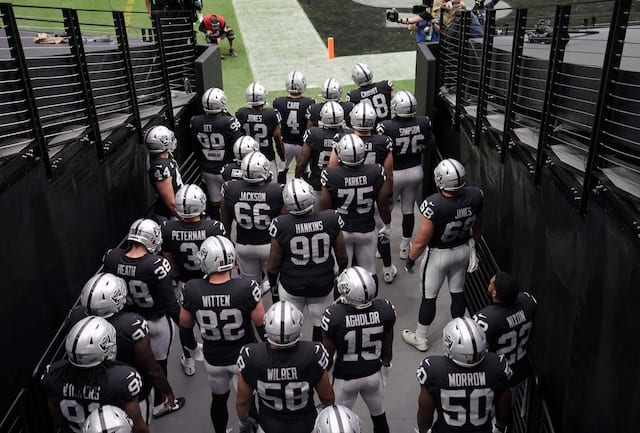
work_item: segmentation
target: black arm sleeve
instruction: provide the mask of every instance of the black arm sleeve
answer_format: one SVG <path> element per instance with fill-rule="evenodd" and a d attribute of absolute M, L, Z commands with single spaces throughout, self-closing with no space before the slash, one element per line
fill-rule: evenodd
<path fill-rule="evenodd" d="M 429 21 L 433 20 L 434 18 L 429 12 L 425 11 L 418 14 L 422 19 Z"/>
<path fill-rule="evenodd" d="M 167 276 L 159 280 L 158 285 L 158 295 L 159 295 L 161 304 L 164 306 L 165 312 L 177 325 L 179 322 L 179 313 L 180 309 L 179 305 L 175 296 L 174 290 L 171 282 L 171 278 L 168 274 Z"/>

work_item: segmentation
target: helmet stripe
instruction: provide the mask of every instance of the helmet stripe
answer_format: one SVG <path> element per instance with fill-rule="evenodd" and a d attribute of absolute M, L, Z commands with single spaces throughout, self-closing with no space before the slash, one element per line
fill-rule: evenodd
<path fill-rule="evenodd" d="M 106 421 L 104 413 L 103 406 L 98 407 L 99 413 L 100 428 L 102 433 L 108 433 L 109 431 Z"/>
<path fill-rule="evenodd" d="M 473 361 L 477 360 L 478 354 L 477 343 L 472 329 L 468 322 L 467 322 L 467 318 L 463 317 L 462 320 L 466 328 L 469 333 L 472 344 L 473 350 Z"/>
<path fill-rule="evenodd" d="M 459 172 L 456 166 L 452 161 L 451 159 L 447 159 L 447 160 L 451 165 L 456 173 L 458 181 L 457 180 L 457 185 L 458 187 L 461 183 L 461 177 Z"/>
<path fill-rule="evenodd" d="M 357 160 L 357 157 L 356 144 L 354 139 L 352 138 L 354 137 L 351 137 L 349 138 L 352 144 L 353 156 L 353 160 L 354 164 Z"/>
<path fill-rule="evenodd" d="M 220 245 L 220 247 L 222 251 L 225 262 L 225 266 L 227 263 L 227 252 L 224 244 L 216 235 L 214 238 Z"/>
<path fill-rule="evenodd" d="M 280 344 L 285 344 L 285 325 L 286 319 L 285 321 L 286 310 L 286 306 L 284 302 L 282 302 L 281 305 L 281 313 L 280 334 Z"/>
<path fill-rule="evenodd" d="M 87 298 L 87 303 L 86 307 L 89 312 L 89 313 L 93 315 L 94 313 L 91 309 L 91 301 L 95 290 L 99 282 L 105 275 L 101 274 L 94 282 L 91 287 Z"/>
<path fill-rule="evenodd" d="M 90 318 L 90 319 L 86 321 L 78 331 L 75 336 L 74 341 L 72 347 L 71 354 L 73 358 L 74 364 L 78 364 L 79 363 L 76 355 L 76 351 L 79 340 L 84 330 L 93 320 L 93 318 Z"/>
<path fill-rule="evenodd" d="M 362 276 L 357 268 L 354 268 L 354 270 L 360 281 L 361 285 L 363 288 L 365 296 L 367 300 L 370 298 L 368 289 L 363 277 Z"/>
<path fill-rule="evenodd" d="M 246 174 L 247 178 L 251 179 L 251 170 L 250 172 L 251 163 L 252 159 L 256 156 L 256 152 L 253 152 L 250 156 L 248 162 L 247 160 Z"/>
<path fill-rule="evenodd" d="M 296 206 L 298 210 L 302 210 L 301 207 L 300 203 L 297 196 L 295 185 L 295 183 L 291 183 L 291 188 L 293 196 Z"/>
<path fill-rule="evenodd" d="M 191 185 L 187 185 L 187 187 L 184 192 L 183 199 L 183 212 L 187 213 L 187 202 L 188 192 Z"/>
<path fill-rule="evenodd" d="M 333 408 L 337 421 L 339 431 L 337 432 L 340 433 L 344 433 L 343 421 L 342 420 L 339 408 L 338 407 L 334 405 Z"/>

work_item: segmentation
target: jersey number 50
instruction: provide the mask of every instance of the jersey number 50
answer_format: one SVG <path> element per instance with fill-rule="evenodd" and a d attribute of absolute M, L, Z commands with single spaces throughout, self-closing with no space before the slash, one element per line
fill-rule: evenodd
<path fill-rule="evenodd" d="M 295 411 L 305 408 L 308 404 L 309 390 L 310 386 L 307 381 L 280 383 L 265 382 L 258 379 L 257 384 L 257 389 L 258 395 L 264 405 L 274 410 L 280 411 L 284 410 Z"/>

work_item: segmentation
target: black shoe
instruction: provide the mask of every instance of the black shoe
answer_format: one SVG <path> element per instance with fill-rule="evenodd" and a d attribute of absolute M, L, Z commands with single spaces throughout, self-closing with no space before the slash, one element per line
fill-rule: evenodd
<path fill-rule="evenodd" d="M 234 49 L 230 49 L 229 51 L 229 55 L 232 57 L 237 57 L 238 55 Z"/>

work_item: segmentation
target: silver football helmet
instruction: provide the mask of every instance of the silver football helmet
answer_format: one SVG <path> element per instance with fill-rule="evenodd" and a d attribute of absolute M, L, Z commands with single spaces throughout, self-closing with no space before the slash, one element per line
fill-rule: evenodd
<path fill-rule="evenodd" d="M 282 195 L 285 204 L 290 214 L 295 215 L 302 215 L 312 210 L 315 204 L 315 197 L 313 189 L 306 181 L 298 178 L 294 178 L 285 184 Z"/>
<path fill-rule="evenodd" d="M 352 69 L 352 79 L 355 84 L 359 86 L 367 85 L 371 83 L 373 79 L 373 72 L 367 64 L 363 63 L 356 63 Z"/>
<path fill-rule="evenodd" d="M 464 166 L 458 161 L 452 158 L 448 158 L 441 161 L 434 170 L 434 178 L 436 186 L 438 189 L 446 191 L 457 191 L 466 185 Z"/>
<path fill-rule="evenodd" d="M 404 90 L 395 93 L 397 94 L 392 98 L 390 106 L 391 106 L 391 112 L 392 116 L 405 118 L 414 117 L 416 113 L 417 101 L 415 97 L 411 92 Z"/>
<path fill-rule="evenodd" d="M 452 320 L 443 328 L 443 342 L 445 354 L 455 363 L 464 367 L 471 367 L 476 365 L 482 361 L 487 351 L 487 342 L 485 333 L 475 321 L 468 317 L 460 317 Z"/>
<path fill-rule="evenodd" d="M 77 322 L 71 329 L 66 337 L 65 344 L 66 354 L 69 362 L 75 366 L 83 368 L 88 368 L 96 366 L 107 360 L 114 360 L 116 355 L 116 329 L 108 321 L 103 318 L 94 316 L 89 316 Z"/>
<path fill-rule="evenodd" d="M 302 331 L 303 315 L 293 304 L 287 301 L 279 301 L 271 306 L 265 315 L 265 332 L 267 341 L 276 347 L 285 348 L 295 345 L 299 340 Z"/>
<path fill-rule="evenodd" d="M 329 101 L 324 103 L 321 109 L 320 114 L 320 126 L 327 128 L 338 128 L 344 125 L 344 111 L 342 107 L 338 102 L 333 101 Z"/>
<path fill-rule="evenodd" d="M 86 419 L 83 428 L 83 433 L 131 433 L 133 424 L 132 420 L 127 415 L 124 410 L 116 406 L 108 405 L 104 405 L 92 411 Z"/>
<path fill-rule="evenodd" d="M 354 266 L 344 270 L 337 278 L 337 288 L 339 293 L 346 303 L 350 304 L 358 308 L 364 308 L 368 307 L 377 295 L 377 287 L 374 279 L 370 273 L 362 267 L 358 266 Z"/>
<path fill-rule="evenodd" d="M 351 124 L 354 129 L 362 131 L 371 130 L 374 128 L 377 118 L 375 109 L 369 100 L 365 99 L 355 105 L 350 113 L 350 118 Z"/>
<path fill-rule="evenodd" d="M 363 163 L 366 155 L 365 145 L 361 138 L 354 134 L 345 134 L 335 146 L 335 150 L 341 163 L 347 166 L 357 166 Z"/>
<path fill-rule="evenodd" d="M 334 77 L 329 77 L 323 84 L 321 90 L 321 97 L 326 101 L 338 101 L 342 98 L 343 88 L 338 79 Z"/>
<path fill-rule="evenodd" d="M 184 184 L 177 192 L 175 196 L 176 214 L 182 218 L 191 218 L 199 216 L 205 212 L 206 208 L 207 197 L 203 190 L 198 186 L 194 184 Z"/>
<path fill-rule="evenodd" d="M 128 233 L 127 240 L 139 243 L 145 246 L 148 252 L 154 254 L 159 253 L 162 243 L 161 228 L 156 222 L 150 219 L 138 219 L 131 225 Z"/>
<path fill-rule="evenodd" d="M 258 183 L 267 181 L 271 176 L 270 168 L 271 168 L 270 162 L 265 155 L 260 152 L 253 152 L 246 155 L 242 160 L 240 165 L 241 167 L 242 178 L 249 183 Z"/>
<path fill-rule="evenodd" d="M 227 98 L 223 90 L 218 88 L 210 88 L 203 93 L 202 100 L 201 99 L 204 112 L 208 114 L 214 114 L 223 112 L 226 108 L 227 102 Z"/>
<path fill-rule="evenodd" d="M 258 152 L 260 149 L 259 143 L 251 136 L 241 136 L 234 142 L 233 147 L 233 152 L 235 160 L 239 162 L 248 154 L 252 152 Z"/>
<path fill-rule="evenodd" d="M 158 125 L 151 128 L 145 133 L 144 140 L 146 148 L 150 154 L 155 154 L 165 152 L 172 152 L 176 149 L 177 141 L 174 132 L 165 126 L 161 125 Z"/>
<path fill-rule="evenodd" d="M 285 85 L 286 89 L 289 94 L 298 94 L 303 93 L 306 89 L 306 78 L 300 71 L 294 70 L 289 73 L 286 80 Z"/>
<path fill-rule="evenodd" d="M 105 318 L 110 317 L 122 310 L 125 306 L 128 290 L 125 280 L 110 273 L 98 273 L 85 283 L 80 296 L 80 302 L 87 309 L 89 314 Z"/>
<path fill-rule="evenodd" d="M 250 84 L 247 88 L 245 93 L 248 106 L 252 107 L 257 106 L 265 105 L 267 102 L 267 98 L 268 94 L 265 88 L 262 84 L 254 82 Z"/>
<path fill-rule="evenodd" d="M 235 264 L 236 254 L 234 244 L 227 238 L 223 236 L 217 235 L 209 237 L 203 242 L 197 255 L 200 262 L 200 268 L 205 275 L 209 275 L 213 273 L 224 272 L 232 270 Z"/>
<path fill-rule="evenodd" d="M 360 420 L 358 416 L 351 410 L 345 406 L 337 405 L 329 406 L 318 413 L 312 433 L 360 433 L 361 429 Z"/>

